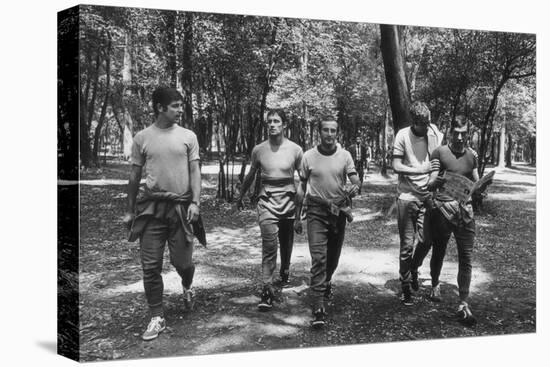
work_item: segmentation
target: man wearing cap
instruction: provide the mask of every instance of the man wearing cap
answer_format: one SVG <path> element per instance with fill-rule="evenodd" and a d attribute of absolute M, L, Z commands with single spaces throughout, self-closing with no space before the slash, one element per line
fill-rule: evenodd
<path fill-rule="evenodd" d="M 260 172 L 261 184 L 257 206 L 258 218 L 262 239 L 262 288 L 261 297 L 258 307 L 260 311 L 267 311 L 272 308 L 274 295 L 273 278 L 277 262 L 277 245 L 279 245 L 281 263 L 279 272 L 281 285 L 285 286 L 289 284 L 290 263 L 293 246 L 294 236 L 293 230 L 295 214 L 295 200 L 302 200 L 296 196 L 296 189 L 294 181 L 294 172 L 299 169 L 303 153 L 302 148 L 283 136 L 287 125 L 286 115 L 282 109 L 274 109 L 268 111 L 266 119 L 269 139 L 257 145 L 252 149 L 250 170 L 243 182 L 240 194 L 236 202 L 237 209 L 241 209 L 243 205 L 243 197 L 251 185 L 258 171 Z"/>

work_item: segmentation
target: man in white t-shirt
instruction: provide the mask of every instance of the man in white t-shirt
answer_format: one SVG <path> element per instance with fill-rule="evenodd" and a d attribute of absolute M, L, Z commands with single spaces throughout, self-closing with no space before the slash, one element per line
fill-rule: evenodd
<path fill-rule="evenodd" d="M 298 196 L 305 194 L 308 240 L 312 262 L 310 287 L 313 300 L 313 312 L 314 318 L 311 324 L 316 328 L 323 327 L 326 322 L 326 315 L 325 302 L 332 298 L 332 277 L 337 267 L 344 239 L 346 221 L 352 221 L 350 212 L 351 198 L 358 192 L 360 183 L 351 154 L 336 142 L 338 127 L 337 121 L 321 121 L 319 127 L 321 144 L 307 151 L 303 156 L 300 172 L 301 183 L 298 189 Z M 299 234 L 302 230 L 302 225 L 300 221 L 296 221 L 295 228 Z M 347 191 L 345 185 L 348 177 L 353 185 Z M 301 212 L 301 203 L 297 203 L 297 217 Z"/>
<path fill-rule="evenodd" d="M 404 305 L 412 305 L 412 290 L 418 290 L 418 271 L 413 266 L 413 255 L 424 258 L 432 244 L 424 242 L 424 220 L 425 210 L 424 201 L 431 196 L 427 188 L 430 172 L 436 169 L 431 167 L 430 156 L 434 149 L 441 144 L 442 135 L 434 124 L 430 124 L 430 112 L 426 104 L 417 101 L 410 105 L 411 126 L 399 130 L 394 140 L 393 155 L 393 170 L 399 174 L 397 189 L 398 193 L 397 204 L 397 210 L 400 245 L 399 271 L 402 290 L 402 301 Z M 422 263 L 419 258 L 415 263 Z"/>

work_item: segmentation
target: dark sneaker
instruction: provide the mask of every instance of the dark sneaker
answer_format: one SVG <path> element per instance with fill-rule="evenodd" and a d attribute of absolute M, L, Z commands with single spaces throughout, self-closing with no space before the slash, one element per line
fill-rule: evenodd
<path fill-rule="evenodd" d="M 440 284 L 435 285 L 437 286 L 432 287 L 432 289 L 430 295 L 430 299 L 434 302 L 441 302 L 442 299 L 441 296 Z"/>
<path fill-rule="evenodd" d="M 412 279 L 411 280 L 411 287 L 414 292 L 418 291 L 419 289 L 418 275 L 419 275 L 418 271 L 412 271 L 411 274 Z"/>
<path fill-rule="evenodd" d="M 147 330 L 143 333 L 142 338 L 143 340 L 147 341 L 152 340 L 158 337 L 161 332 L 165 330 L 166 327 L 164 318 L 159 316 L 154 316 L 156 317 L 153 317 L 148 325 Z"/>
<path fill-rule="evenodd" d="M 327 286 L 324 293 L 324 299 L 327 301 L 331 301 L 334 297 L 334 290 L 331 282 L 328 282 Z"/>
<path fill-rule="evenodd" d="M 290 284 L 289 275 L 289 271 L 287 270 L 280 274 L 280 281 L 279 283 L 282 288 L 285 288 L 289 286 Z"/>
<path fill-rule="evenodd" d="M 264 288 L 261 295 L 261 299 L 258 305 L 258 309 L 261 311 L 269 311 L 273 306 L 273 295 L 272 291 L 268 288 Z"/>
<path fill-rule="evenodd" d="M 183 292 L 184 298 L 184 304 L 186 309 L 190 311 L 193 310 L 195 302 L 195 293 L 193 289 L 191 288 L 187 289 L 184 289 L 184 294 Z"/>
<path fill-rule="evenodd" d="M 325 308 L 320 308 L 313 312 L 313 319 L 311 322 L 311 326 L 314 328 L 318 329 L 323 328 L 326 324 L 326 313 L 324 309 Z"/>
<path fill-rule="evenodd" d="M 458 321 L 467 326 L 472 326 L 476 324 L 477 322 L 476 318 L 473 316 L 471 311 L 468 305 L 466 304 L 461 303 L 458 308 L 456 315 Z"/>
<path fill-rule="evenodd" d="M 401 301 L 403 305 L 408 306 L 412 306 L 413 304 L 412 296 L 410 287 L 404 287 L 403 290 L 401 297 Z"/>

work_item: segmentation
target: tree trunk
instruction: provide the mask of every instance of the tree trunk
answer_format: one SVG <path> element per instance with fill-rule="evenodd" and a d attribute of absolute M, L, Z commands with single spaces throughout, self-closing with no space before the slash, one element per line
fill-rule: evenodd
<path fill-rule="evenodd" d="M 193 111 L 192 104 L 192 93 L 193 89 L 192 74 L 192 68 L 193 32 L 193 14 L 186 11 L 184 20 L 182 60 L 183 71 L 182 72 L 181 84 L 183 93 L 184 103 L 184 109 L 183 118 L 184 126 L 194 131 Z"/>
<path fill-rule="evenodd" d="M 478 173 L 481 178 L 485 169 L 486 163 L 486 157 L 487 145 L 488 139 L 492 136 L 493 130 L 493 125 L 496 108 L 499 94 L 508 79 L 507 75 L 502 75 L 502 76 L 494 91 L 489 107 L 485 115 L 484 120 L 482 123 L 481 130 L 480 148 L 478 153 Z"/>
<path fill-rule="evenodd" d="M 381 42 L 380 46 L 383 60 L 388 92 L 393 119 L 394 131 L 396 134 L 400 129 L 410 125 L 410 115 L 409 111 L 410 99 L 402 55 L 400 41 L 398 26 L 380 24 Z"/>
<path fill-rule="evenodd" d="M 500 127 L 499 144 L 498 165 L 499 169 L 505 167 L 505 148 L 506 134 L 506 130 L 505 123 L 502 123 L 502 126 Z"/>
<path fill-rule="evenodd" d="M 496 165 L 497 158 L 496 139 L 494 133 L 493 136 L 491 138 L 491 144 L 490 161 L 492 165 Z M 478 150 L 479 152 L 479 149 Z"/>
<path fill-rule="evenodd" d="M 386 107 L 385 110 L 384 114 L 384 118 L 382 130 L 382 141 L 381 145 L 382 145 L 381 169 L 380 173 L 383 175 L 387 175 L 387 139 L 388 117 L 389 119 L 388 107 Z"/>
<path fill-rule="evenodd" d="M 264 115 L 266 107 L 266 100 L 272 84 L 276 63 L 278 58 L 276 53 L 277 51 L 271 51 L 267 68 L 263 73 L 262 77 L 263 81 L 262 93 L 258 119 L 254 127 L 254 132 L 253 137 L 257 137 L 255 142 L 249 142 L 248 155 L 250 155 L 254 145 L 263 139 L 264 125 Z M 272 25 L 270 42 L 268 46 L 270 50 L 274 50 L 277 39 L 277 33 L 280 21 L 280 18 L 275 18 Z"/>
<path fill-rule="evenodd" d="M 163 16 L 166 29 L 166 52 L 167 72 L 169 76 L 170 80 L 170 87 L 175 88 L 177 87 L 177 55 L 176 28 L 176 19 L 177 11 L 163 11 Z"/>
<path fill-rule="evenodd" d="M 105 61 L 106 66 L 105 67 L 106 78 L 105 87 L 105 94 L 103 103 L 102 107 L 96 128 L 94 132 L 93 158 L 96 166 L 99 166 L 99 140 L 100 136 L 105 120 L 106 113 L 108 104 L 110 97 L 110 68 L 111 64 L 110 55 L 112 42 L 110 35 L 107 47 Z"/>
<path fill-rule="evenodd" d="M 536 163 L 536 137 L 533 137 L 529 138 L 530 157 L 530 161 L 531 165 L 535 165 Z"/>
<path fill-rule="evenodd" d="M 514 144 L 512 136 L 513 135 L 509 133 L 508 136 L 507 148 L 506 155 L 506 167 L 511 168 L 512 166 L 512 156 Z"/>

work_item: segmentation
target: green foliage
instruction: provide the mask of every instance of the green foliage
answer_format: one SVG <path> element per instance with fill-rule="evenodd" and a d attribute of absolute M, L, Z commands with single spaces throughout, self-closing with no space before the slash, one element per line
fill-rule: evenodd
<path fill-rule="evenodd" d="M 341 143 L 346 145 L 357 136 L 363 136 L 378 152 L 381 141 L 388 104 L 378 27 L 374 24 L 167 11 L 146 9 L 81 6 L 81 109 L 88 118 L 81 119 L 81 127 L 89 133 L 81 138 L 81 144 L 90 145 L 95 133 L 122 135 L 123 126 L 130 124 L 134 133 L 151 123 L 153 118 L 149 102 L 151 92 L 157 86 L 177 83 L 178 88 L 189 89 L 192 120 L 182 122 L 197 132 L 201 146 L 207 155 L 219 148 L 223 154 L 218 154 L 221 163 L 225 164 L 239 154 L 248 155 L 255 144 L 265 138 L 263 120 L 266 108 L 279 107 L 286 109 L 290 120 L 289 137 L 307 149 L 316 143 L 315 122 L 327 117 L 337 118 L 341 127 Z M 515 106 L 508 119 L 510 131 L 520 144 L 534 137 L 534 101 L 534 97 L 535 41 L 534 35 L 417 27 L 401 27 L 402 45 L 408 87 L 412 98 L 427 101 L 432 112 L 432 120 L 444 131 L 456 115 L 465 115 L 470 121 L 478 150 L 485 150 L 495 128 L 492 120 L 500 120 L 503 113 L 501 99 L 506 100 L 506 106 Z M 109 100 L 103 131 L 95 132 L 104 100 Z M 107 87 L 106 66 L 110 59 L 110 83 Z M 519 81 L 514 88 L 508 84 L 513 81 Z"/>

